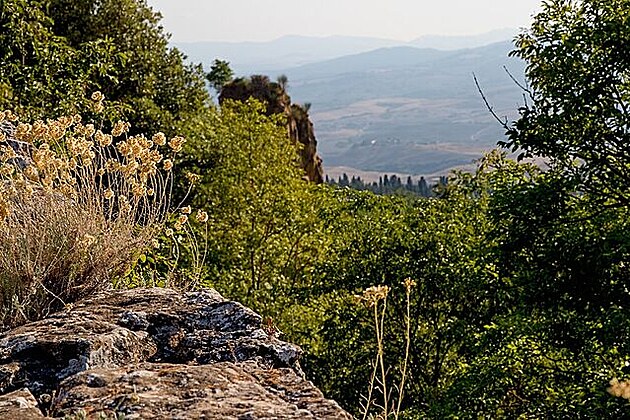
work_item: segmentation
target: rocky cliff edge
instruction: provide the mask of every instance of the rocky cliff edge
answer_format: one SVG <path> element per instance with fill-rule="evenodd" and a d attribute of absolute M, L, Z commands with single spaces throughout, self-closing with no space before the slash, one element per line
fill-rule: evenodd
<path fill-rule="evenodd" d="M 229 301 L 211 289 L 181 294 L 167 288 L 109 291 L 79 303 L 46 319 L 16 328 L 0 335 L 0 419 L 71 418 L 180 419 L 351 419 L 334 401 L 326 399 L 314 385 L 305 379 L 299 365 L 300 348 L 279 340 L 261 326 L 261 316 L 238 303 Z"/>

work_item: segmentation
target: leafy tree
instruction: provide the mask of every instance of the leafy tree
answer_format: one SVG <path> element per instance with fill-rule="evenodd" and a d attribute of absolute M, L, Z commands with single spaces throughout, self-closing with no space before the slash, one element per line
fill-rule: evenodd
<path fill-rule="evenodd" d="M 254 99 L 244 103 L 225 100 L 219 110 L 210 112 L 205 125 L 198 130 L 209 132 L 203 140 L 196 136 L 187 149 L 188 158 L 182 162 L 184 169 L 201 175 L 200 181 L 191 198 L 194 206 L 205 209 L 209 215 L 207 238 L 210 252 L 207 264 L 209 275 L 207 282 L 222 292 L 268 314 L 280 316 L 284 300 L 293 298 L 308 279 L 309 268 L 325 249 L 326 240 L 319 228 L 316 209 L 316 187 L 304 181 L 296 146 L 288 139 L 287 130 L 278 122 L 279 116 L 267 116 L 263 105 Z"/>
<path fill-rule="evenodd" d="M 446 413 L 465 413 L 470 416 L 485 415 L 493 417 L 606 417 L 605 413 L 620 412 L 622 404 L 605 393 L 605 386 L 611 378 L 624 375 L 623 368 L 628 352 L 627 340 L 629 315 L 621 309 L 628 306 L 627 275 L 622 268 L 628 263 L 627 209 L 600 209 L 598 216 L 593 216 L 592 201 L 588 196 L 574 197 L 562 177 L 553 172 L 543 172 L 532 164 L 516 164 L 496 154 L 484 159 L 485 170 L 456 188 L 466 188 L 473 197 L 488 194 L 489 240 L 494 243 L 491 251 L 496 259 L 501 299 L 494 304 L 494 318 L 468 347 L 467 365 L 446 395 L 451 395 L 435 405 L 435 417 L 448 417 Z"/>
<path fill-rule="evenodd" d="M 159 24 L 160 16 L 149 8 L 144 0 L 33 0 L 7 0 L 0 3 L 0 60 L 3 64 L 0 73 L 2 84 L 0 98 L 2 107 L 15 109 L 33 119 L 50 116 L 52 103 L 58 113 L 80 112 L 89 108 L 88 96 L 97 89 L 105 94 L 111 120 L 122 119 L 130 121 L 134 132 L 152 132 L 163 131 L 169 134 L 181 131 L 185 124 L 207 104 L 208 98 L 200 66 L 184 65 L 182 53 L 168 47 L 168 37 Z"/>
<path fill-rule="evenodd" d="M 221 91 L 222 87 L 233 79 L 234 74 L 227 61 L 215 59 L 211 67 L 210 72 L 206 74 L 206 78 L 210 84 L 217 92 Z"/>
<path fill-rule="evenodd" d="M 282 74 L 277 77 L 277 81 L 281 88 L 286 91 L 288 86 L 288 77 L 284 74 Z"/>
<path fill-rule="evenodd" d="M 603 391 L 609 379 L 628 375 L 624 367 L 629 352 L 627 335 L 628 275 L 626 268 L 630 260 L 627 221 L 630 159 L 628 153 L 630 118 L 628 105 L 630 64 L 628 51 L 630 3 L 622 0 L 604 1 L 597 0 L 567 1 L 545 1 L 530 30 L 518 36 L 513 54 L 527 61 L 530 102 L 520 109 L 521 116 L 508 130 L 508 139 L 502 144 L 524 150 L 524 155 L 541 155 L 547 158 L 552 169 L 546 173 L 511 181 L 494 190 L 492 209 L 500 245 L 496 250 L 503 265 L 502 276 L 510 278 L 516 311 L 496 324 L 500 335 L 507 338 L 514 330 L 522 338 L 537 336 L 535 345 L 531 340 L 528 346 L 498 345 L 493 356 L 518 349 L 516 353 L 532 352 L 532 345 L 546 360 L 530 353 L 528 366 L 519 368 L 525 375 L 518 386 L 513 383 L 487 399 L 497 402 L 510 392 L 525 401 L 536 401 L 536 407 L 512 404 L 508 416 L 605 417 L 624 409 Z M 490 362 L 487 350 L 479 354 L 480 364 L 489 368 L 474 381 L 486 375 L 495 384 L 505 380 L 492 375 L 493 366 L 510 365 L 506 360 Z M 543 371 L 555 379 L 553 387 L 531 379 Z M 474 391 L 460 389 L 461 395 L 475 395 Z"/>
<path fill-rule="evenodd" d="M 512 54 L 527 62 L 526 74 L 531 85 L 530 94 L 531 102 L 520 109 L 520 117 L 508 131 L 508 139 L 502 144 L 514 148 L 521 148 L 529 155 L 540 155 L 548 158 L 554 167 L 562 168 L 565 175 L 575 182 L 580 190 L 594 193 L 604 199 L 626 205 L 630 203 L 629 189 L 630 185 L 630 83 L 630 0 L 548 0 L 543 2 L 542 11 L 536 15 L 530 29 L 516 39 L 516 49 Z"/>
<path fill-rule="evenodd" d="M 54 23 L 41 3 L 23 0 L 7 0 L 0 3 L 0 82 L 0 107 L 8 109 L 12 109 L 33 119 L 51 115 L 51 113 L 74 112 L 87 104 L 87 97 L 91 90 L 98 90 L 97 86 L 90 81 L 113 71 L 113 64 L 122 57 L 114 52 L 112 42 L 105 40 L 88 42 L 84 44 L 82 49 L 76 49 L 69 45 L 66 39 L 55 34 L 53 28 Z"/>

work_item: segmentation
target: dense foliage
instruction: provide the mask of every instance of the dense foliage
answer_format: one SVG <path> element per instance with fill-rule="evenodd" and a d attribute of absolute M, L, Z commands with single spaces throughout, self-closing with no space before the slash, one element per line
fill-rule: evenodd
<path fill-rule="evenodd" d="M 418 180 L 414 182 L 411 176 L 407 177 L 406 182 L 403 183 L 403 179 L 395 174 L 379 176 L 379 181 L 367 182 L 363 180 L 360 176 L 353 176 L 350 178 L 345 172 L 336 179 L 325 176 L 325 182 L 329 184 L 341 187 L 348 187 L 359 190 L 365 190 L 373 192 L 377 194 L 405 194 L 416 195 L 426 197 L 431 197 L 435 195 L 435 191 L 447 183 L 447 176 L 442 176 L 436 184 L 431 186 L 423 176 Z"/>
<path fill-rule="evenodd" d="M 547 159 L 551 169 L 513 161 L 496 151 L 482 158 L 475 173 L 456 173 L 429 198 L 407 195 L 378 195 L 371 192 L 307 183 L 299 166 L 298 147 L 288 140 L 286 122 L 257 101 L 235 102 L 225 98 L 219 108 L 208 107 L 200 70 L 183 64 L 181 54 L 169 49 L 156 15 L 141 1 L 5 0 L 0 17 L 0 105 L 14 104 L 24 113 L 35 117 L 82 107 L 85 92 L 100 86 L 117 112 L 132 118 L 132 127 L 169 131 L 183 129 L 188 139 L 174 170 L 190 181 L 177 186 L 173 196 L 204 212 L 179 214 L 180 229 L 160 239 L 167 245 L 146 255 L 131 274 L 136 284 L 147 280 L 167 285 L 174 275 L 185 279 L 181 284 L 210 286 L 271 318 L 284 338 L 299 344 L 305 349 L 303 365 L 308 377 L 351 412 L 360 415 L 367 396 L 382 405 L 382 382 L 368 390 L 378 346 L 371 312 L 357 296 L 373 285 L 389 286 L 384 313 L 382 351 L 390 402 L 401 407 L 400 418 L 610 418 L 627 416 L 627 402 L 606 392 L 610 380 L 630 377 L 630 249 L 628 188 L 628 35 L 630 31 L 630 3 L 626 0 L 546 0 L 531 29 L 519 36 L 514 54 L 528 62 L 529 100 L 507 134 L 504 144 Z M 216 71 L 208 80 L 220 84 L 232 77 L 215 61 Z M 284 95 L 285 80 L 273 85 L 269 95 Z M 405 278 L 413 280 L 407 317 Z M 391 385 L 400 383 L 404 370 L 407 376 L 403 391 Z M 238 84 L 265 81 L 260 77 L 232 82 Z M 377 416 L 383 409 L 372 404 L 369 413 Z M 172 250 L 177 253 L 178 269 L 172 266 Z"/>
<path fill-rule="evenodd" d="M 133 133 L 162 131 L 171 135 L 186 128 L 182 122 L 189 120 L 205 106 L 208 100 L 203 73 L 200 66 L 186 65 L 179 51 L 168 46 L 168 40 L 159 23 L 160 15 L 152 11 L 143 0 L 3 0 L 0 5 L 0 109 L 12 109 L 22 117 L 33 119 L 92 111 L 88 97 L 94 90 L 103 92 L 109 104 L 107 117 L 114 122 L 119 119 L 131 122 Z"/>
<path fill-rule="evenodd" d="M 527 63 L 527 77 L 531 87 L 528 93 L 531 101 L 521 109 L 521 118 L 508 132 L 507 146 L 521 147 L 528 153 L 548 157 L 553 166 L 559 168 L 584 190 L 628 206 L 629 166 L 630 111 L 628 100 L 630 93 L 630 2 L 626 0 L 584 0 L 580 1 L 548 0 L 543 3 L 542 10 L 535 18 L 530 30 L 523 32 L 516 40 L 516 50 L 512 53 Z"/>

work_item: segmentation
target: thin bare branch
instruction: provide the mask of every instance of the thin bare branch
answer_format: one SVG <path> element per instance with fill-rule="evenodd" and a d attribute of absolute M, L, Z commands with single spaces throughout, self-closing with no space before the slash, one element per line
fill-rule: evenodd
<path fill-rule="evenodd" d="M 533 98 L 533 93 L 529 87 L 524 85 L 515 78 L 506 66 L 503 66 L 504 71 L 507 73 L 510 78 L 516 85 L 530 96 L 530 98 Z"/>
<path fill-rule="evenodd" d="M 483 91 L 475 74 L 473 72 L 473 76 L 475 83 L 475 84 L 488 110 L 491 114 L 501 125 L 501 126 L 507 130 L 510 128 L 508 124 L 507 119 L 503 120 L 497 115 L 493 108 L 490 104 L 485 95 Z"/>

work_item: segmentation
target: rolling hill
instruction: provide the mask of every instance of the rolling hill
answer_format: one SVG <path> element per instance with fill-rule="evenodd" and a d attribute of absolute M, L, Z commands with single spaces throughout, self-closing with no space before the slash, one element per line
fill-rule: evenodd
<path fill-rule="evenodd" d="M 466 165 L 496 144 L 503 134 L 503 129 L 488 111 L 474 82 L 473 73 L 477 77 L 486 96 L 499 116 L 509 119 L 514 118 L 523 100 L 522 91 L 511 79 L 504 67 L 519 81 L 523 81 L 524 65 L 518 60 L 507 56 L 513 45 L 508 41 L 462 49 L 417 48 L 411 44 L 399 45 L 396 41 L 368 38 L 331 37 L 327 38 L 287 37 L 268 43 L 210 44 L 182 44 L 178 46 L 194 61 L 201 61 L 200 57 L 217 56 L 230 60 L 239 74 L 267 74 L 273 78 L 281 74 L 288 75 L 290 93 L 294 102 L 311 104 L 311 114 L 325 167 L 347 167 L 362 171 L 385 172 L 416 175 L 441 174 L 456 166 Z M 496 33 L 469 39 L 462 37 L 425 38 L 413 41 L 419 46 L 431 41 L 435 46 L 477 44 L 502 34 Z"/>
<path fill-rule="evenodd" d="M 524 65 L 516 59 L 507 57 L 512 45 L 508 41 L 479 48 L 451 51 L 405 47 L 387 48 L 284 70 L 289 79 L 290 93 L 294 99 L 312 104 L 311 113 L 317 132 L 319 148 L 327 166 L 348 166 L 369 171 L 427 174 L 443 171 L 455 166 L 466 164 L 486 150 L 492 148 L 504 131 L 487 110 L 474 82 L 473 73 L 477 76 L 484 92 L 498 114 L 512 119 L 522 101 L 522 91 L 510 78 L 504 67 L 519 80 L 523 78 Z"/>
<path fill-rule="evenodd" d="M 232 67 L 238 75 L 259 74 L 282 68 L 294 67 L 387 47 L 404 46 L 420 48 L 433 48 L 443 50 L 453 50 L 477 47 L 512 38 L 518 31 L 512 27 L 476 35 L 464 36 L 451 36 L 433 35 L 423 36 L 408 42 L 404 41 L 369 37 L 337 36 L 317 37 L 293 35 L 284 36 L 275 40 L 259 42 L 214 42 L 210 41 L 192 42 L 174 42 L 173 45 L 185 52 L 190 61 L 208 66 L 216 58 L 230 61 Z"/>
<path fill-rule="evenodd" d="M 236 73 L 247 75 L 255 73 L 264 73 L 274 69 L 298 66 L 303 64 L 321 61 L 346 55 L 369 51 L 379 48 L 400 45 L 400 41 L 376 38 L 337 36 L 323 37 L 285 36 L 275 40 L 266 42 L 189 42 L 175 43 L 174 45 L 184 52 L 192 62 L 198 62 L 207 66 L 216 58 L 228 60 Z"/>

